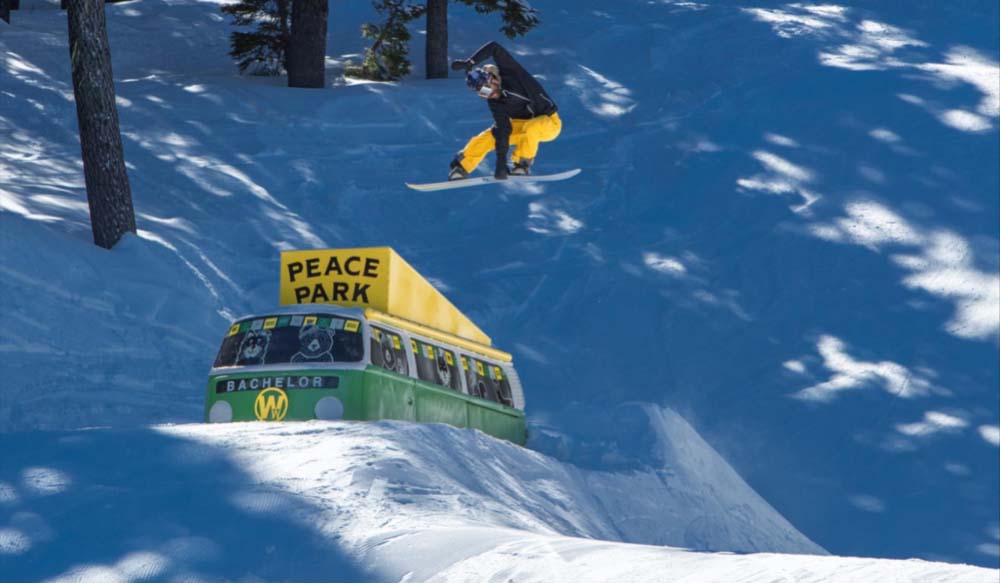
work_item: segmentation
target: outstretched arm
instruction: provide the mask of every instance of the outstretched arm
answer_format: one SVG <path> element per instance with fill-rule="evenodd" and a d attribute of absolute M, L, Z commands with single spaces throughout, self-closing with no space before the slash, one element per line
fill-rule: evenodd
<path fill-rule="evenodd" d="M 468 70 L 485 61 L 490 58 L 496 63 L 502 76 L 512 73 L 519 76 L 524 75 L 528 75 L 527 71 L 514 59 L 512 55 L 497 42 L 491 41 L 486 44 L 479 49 L 468 59 L 453 62 L 452 66 L 454 70 L 464 69 Z"/>

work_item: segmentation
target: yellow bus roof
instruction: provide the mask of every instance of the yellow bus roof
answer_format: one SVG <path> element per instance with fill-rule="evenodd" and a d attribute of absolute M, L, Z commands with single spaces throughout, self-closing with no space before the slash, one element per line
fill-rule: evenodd
<path fill-rule="evenodd" d="M 389 315 L 373 309 L 366 309 L 364 313 L 365 318 L 372 322 L 388 325 L 444 343 L 452 345 L 481 355 L 485 357 L 507 363 L 511 363 L 512 359 L 511 354 L 495 348 L 453 335 L 404 319 Z"/>
<path fill-rule="evenodd" d="M 491 339 L 390 247 L 370 247 L 315 250 L 283 251 L 281 255 L 280 305 L 291 305 L 317 303 L 371 309 L 390 316 L 400 318 L 410 323 L 473 342 L 477 346 L 491 346 Z"/>

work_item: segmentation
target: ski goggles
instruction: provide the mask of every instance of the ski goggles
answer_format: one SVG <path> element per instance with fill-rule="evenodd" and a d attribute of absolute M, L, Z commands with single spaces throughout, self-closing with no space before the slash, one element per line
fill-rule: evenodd
<path fill-rule="evenodd" d="M 476 69 L 469 72 L 466 77 L 466 84 L 472 91 L 480 91 L 489 82 L 490 74 L 482 69 Z"/>

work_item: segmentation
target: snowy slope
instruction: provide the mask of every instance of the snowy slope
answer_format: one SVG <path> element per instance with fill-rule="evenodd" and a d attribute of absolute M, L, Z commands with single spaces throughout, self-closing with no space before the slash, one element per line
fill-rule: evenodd
<path fill-rule="evenodd" d="M 16 433 L 5 436 L 15 455 L 0 462 L 0 505 L 13 511 L 11 522 L 0 531 L 0 571 L 13 580 L 223 580 L 512 580 L 754 580 L 927 581 L 932 580 L 997 581 L 998 571 L 939 563 L 772 554 L 695 553 L 676 548 L 634 545 L 600 539 L 643 536 L 629 533 L 630 523 L 610 520 L 601 503 L 610 474 L 585 472 L 477 432 L 444 426 L 385 423 L 306 423 L 162 426 L 149 429 Z M 644 499 L 668 492 L 666 513 L 686 513 L 677 506 L 685 496 L 707 498 L 679 479 L 662 475 L 659 488 L 633 493 L 633 512 L 643 513 Z M 738 531 L 760 532 L 766 527 L 751 501 L 742 524 L 732 525 Z M 707 460 L 719 460 L 698 441 L 686 445 Z M 783 533 L 806 549 L 805 541 L 785 524 Z M 717 504 L 741 495 L 739 490 L 723 494 Z M 730 490 L 734 485 L 717 484 L 717 490 Z"/>
<path fill-rule="evenodd" d="M 229 29 L 214 2 L 149 1 L 114 4 L 108 11 L 122 126 L 140 230 L 110 253 L 90 246 L 62 15 L 53 3 L 24 0 L 12 26 L 0 29 L 0 360 L 0 432 L 104 426 L 143 428 L 150 423 L 199 421 L 204 377 L 229 316 L 265 309 L 277 301 L 276 265 L 280 249 L 348 245 L 392 245 L 491 335 L 499 346 L 513 351 L 529 396 L 534 447 L 587 470 L 597 493 L 654 493 L 669 461 L 690 460 L 665 438 L 692 425 L 774 509 L 814 542 L 835 554 L 961 561 L 994 567 L 998 565 L 998 128 L 997 5 L 974 1 L 893 5 L 656 2 L 536 1 L 545 25 L 513 48 L 556 98 L 566 127 L 559 141 L 542 149 L 540 169 L 586 168 L 575 181 L 537 188 L 500 187 L 438 196 L 415 195 L 400 188 L 404 180 L 436 180 L 453 152 L 487 123 L 484 107 L 465 93 L 459 80 L 347 85 L 338 77 L 329 91 L 289 91 L 280 80 L 237 76 L 226 54 Z M 366 2 L 334 2 L 331 15 L 330 71 L 359 49 L 357 25 L 369 16 Z M 706 507 L 707 524 L 670 523 L 646 542 L 714 549 L 731 516 Z M 455 7 L 451 38 L 457 56 L 494 36 L 495 23 Z M 692 465 L 677 480 L 712 485 L 731 480 Z M 600 505 L 618 531 L 628 514 L 611 495 Z M 668 405 L 684 418 L 650 416 Z M 743 550 L 736 534 L 722 534 L 732 548 Z"/>

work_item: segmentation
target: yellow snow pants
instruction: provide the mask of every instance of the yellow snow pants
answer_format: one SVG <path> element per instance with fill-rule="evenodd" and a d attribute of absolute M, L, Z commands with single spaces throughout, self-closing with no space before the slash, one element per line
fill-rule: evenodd
<path fill-rule="evenodd" d="M 514 147 L 512 162 L 517 164 L 522 158 L 531 159 L 536 158 L 539 142 L 548 142 L 557 138 L 561 131 L 562 124 L 557 112 L 550 115 L 539 116 L 529 119 L 512 119 L 512 132 L 510 136 L 510 145 Z M 461 165 L 467 172 L 471 172 L 476 168 L 486 155 L 495 149 L 495 141 L 491 127 L 471 138 L 462 151 Z"/>

